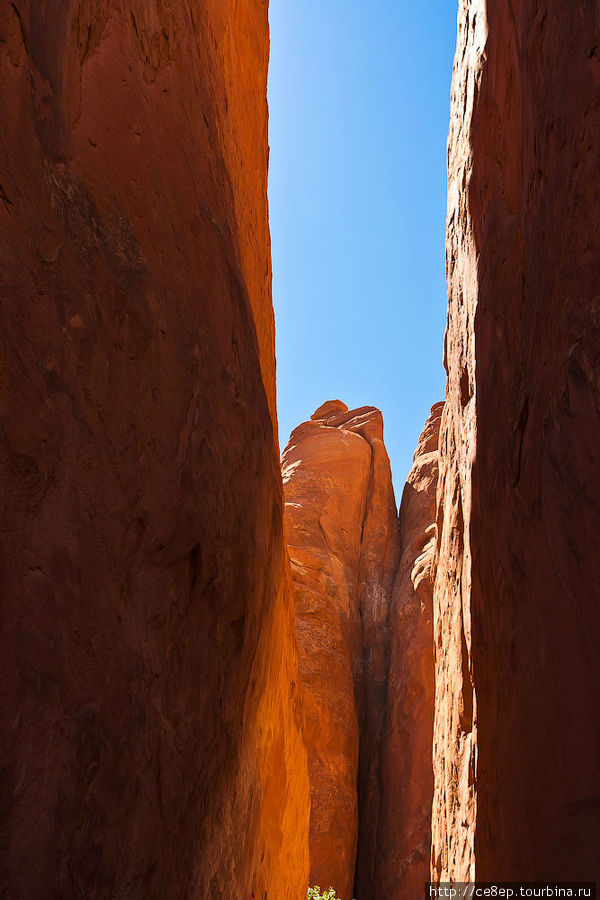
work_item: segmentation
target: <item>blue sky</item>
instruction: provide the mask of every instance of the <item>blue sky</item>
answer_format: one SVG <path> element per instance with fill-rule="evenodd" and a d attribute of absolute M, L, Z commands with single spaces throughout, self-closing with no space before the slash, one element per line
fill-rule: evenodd
<path fill-rule="evenodd" d="M 291 430 L 326 400 L 338 397 L 350 406 L 375 405 L 383 410 L 386 443 L 392 463 L 396 496 L 399 501 L 417 440 L 431 405 L 444 396 L 443 344 L 446 310 L 444 239 L 446 203 L 446 155 L 451 71 L 456 35 L 456 0 L 370 0 L 271 0 L 270 131 L 269 195 L 273 258 L 280 441 L 283 448 Z"/>

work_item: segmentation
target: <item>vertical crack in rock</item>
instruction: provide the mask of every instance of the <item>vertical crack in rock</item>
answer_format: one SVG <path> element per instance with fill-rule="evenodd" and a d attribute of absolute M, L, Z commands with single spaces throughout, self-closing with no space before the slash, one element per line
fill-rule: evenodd
<path fill-rule="evenodd" d="M 397 514 L 389 461 L 383 440 L 383 422 L 380 412 L 376 415 L 369 413 L 361 424 L 354 425 L 371 447 L 371 471 L 362 532 L 359 566 L 360 605 L 363 634 L 363 699 L 364 709 L 360 732 L 358 793 L 359 807 L 359 824 L 355 887 L 353 896 L 373 896 L 375 889 L 378 834 L 381 802 L 385 788 L 381 781 L 381 747 L 385 708 L 389 646 L 389 614 L 393 583 L 400 554 Z"/>

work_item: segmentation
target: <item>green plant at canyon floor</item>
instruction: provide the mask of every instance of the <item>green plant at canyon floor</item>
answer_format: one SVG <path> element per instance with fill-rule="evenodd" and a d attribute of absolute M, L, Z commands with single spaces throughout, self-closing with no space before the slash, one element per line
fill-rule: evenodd
<path fill-rule="evenodd" d="M 337 897 L 336 892 L 331 886 L 322 893 L 320 887 L 318 886 L 309 887 L 307 893 L 307 900 L 340 900 L 342 899 Z"/>

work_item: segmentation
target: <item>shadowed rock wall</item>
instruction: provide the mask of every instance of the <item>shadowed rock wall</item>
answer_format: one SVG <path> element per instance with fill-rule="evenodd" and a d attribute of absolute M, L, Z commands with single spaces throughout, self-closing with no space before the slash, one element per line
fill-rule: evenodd
<path fill-rule="evenodd" d="M 266 196 L 268 27 L 266 2 L 215 0 L 202 4 L 99 0 L 16 0 L 0 7 L 0 311 L 1 629 L 0 677 L 2 704 L 0 893 L 16 897 L 302 898 L 306 890 L 309 799 L 305 750 L 301 741 L 292 612 L 285 570 L 280 476 L 275 444 L 273 322 Z"/>
<path fill-rule="evenodd" d="M 600 719 L 596 713 L 600 679 L 597 648 L 600 635 L 600 479 L 599 474 L 600 234 L 598 230 L 600 141 L 600 11 L 595 0 L 576 2 L 518 0 L 508 3 L 461 0 L 450 132 L 447 264 L 450 300 L 446 348 L 448 390 L 440 440 L 442 462 L 438 518 L 438 569 L 434 600 L 436 649 L 435 797 L 433 811 L 433 874 L 444 879 L 599 879 L 598 844 L 600 836 Z"/>

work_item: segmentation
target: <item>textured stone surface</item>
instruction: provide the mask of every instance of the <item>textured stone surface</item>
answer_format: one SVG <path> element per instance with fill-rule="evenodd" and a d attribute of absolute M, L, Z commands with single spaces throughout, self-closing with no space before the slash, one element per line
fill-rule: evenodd
<path fill-rule="evenodd" d="M 18 0 L 0 6 L 0 288 L 1 292 L 0 461 L 3 488 L 0 510 L 2 616 L 0 666 L 2 703 L 0 895 L 20 897 L 302 898 L 307 880 L 308 781 L 299 723 L 291 605 L 286 586 L 280 477 L 274 438 L 274 358 L 266 197 L 268 28 L 266 2 L 213 0 L 199 6 L 180 2 Z"/>
<path fill-rule="evenodd" d="M 432 879 L 472 880 L 475 876 L 473 844 L 475 820 L 476 699 L 471 681 L 471 467 L 476 450 L 475 401 L 475 348 L 473 318 L 477 295 L 477 258 L 473 243 L 471 211 L 466 188 L 474 160 L 469 135 L 481 74 L 481 58 L 486 42 L 485 0 L 470 4 L 460 0 L 457 42 L 452 84 L 450 129 L 448 143 L 448 208 L 446 262 L 449 298 L 448 317 L 444 348 L 444 362 L 448 374 L 445 405 L 440 432 L 440 469 L 437 499 L 436 579 L 434 589 L 435 705 L 433 746 L 434 794 L 432 813 Z"/>
<path fill-rule="evenodd" d="M 378 836 L 376 892 L 372 896 L 395 900 L 419 896 L 429 876 L 431 841 L 431 813 L 433 793 L 432 747 L 434 687 L 432 594 L 434 577 L 436 494 L 438 475 L 438 439 L 443 402 L 433 406 L 415 452 L 413 465 L 404 489 L 400 510 L 400 536 L 402 553 L 394 583 L 389 621 L 389 668 L 381 769 L 382 807 Z"/>
<path fill-rule="evenodd" d="M 382 413 L 371 407 L 350 411 L 339 401 L 329 401 L 293 432 L 282 457 L 285 503 L 285 527 L 294 584 L 296 620 L 312 800 L 310 837 L 311 883 L 332 884 L 344 900 L 351 900 L 358 834 L 357 781 L 359 777 L 359 742 L 362 759 L 359 784 L 361 799 L 361 843 L 374 846 L 373 823 L 377 822 L 379 794 L 377 745 L 383 717 L 387 619 L 392 582 L 398 558 L 397 520 L 389 463 L 383 443 Z"/>
<path fill-rule="evenodd" d="M 600 720 L 596 714 L 600 683 L 597 648 L 600 635 L 599 473 L 600 234 L 598 230 L 600 141 L 600 13 L 597 2 L 521 1 L 508 4 L 462 0 L 452 93 L 447 256 L 450 301 L 446 351 L 449 380 L 441 439 L 441 484 L 439 518 L 439 565 L 435 590 L 436 677 L 435 772 L 433 871 L 459 880 L 472 873 L 481 879 L 598 879 L 600 827 Z"/>

